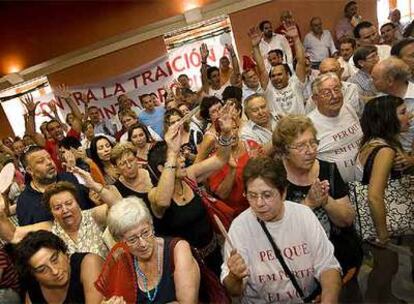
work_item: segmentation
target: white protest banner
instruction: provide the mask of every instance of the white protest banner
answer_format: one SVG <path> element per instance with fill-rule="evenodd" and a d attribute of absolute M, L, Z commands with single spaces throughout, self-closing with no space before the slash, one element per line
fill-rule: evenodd
<path fill-rule="evenodd" d="M 201 58 L 199 49 L 202 43 L 206 43 L 209 49 L 208 65 L 219 66 L 219 59 L 224 55 L 228 55 L 224 45 L 232 41 L 231 35 L 226 33 L 217 36 L 193 42 L 172 50 L 168 55 L 160 57 L 146 64 L 126 73 L 104 81 L 75 87 L 69 87 L 76 105 L 77 104 L 83 112 L 86 104 L 97 106 L 100 110 L 102 117 L 109 120 L 118 113 L 117 97 L 122 94 L 126 94 L 131 99 L 135 106 L 140 106 L 139 96 L 146 93 L 155 93 L 163 103 L 164 87 L 173 85 L 173 80 L 181 74 L 187 74 L 194 90 L 201 88 L 201 77 L 200 73 L 201 63 Z M 45 76 L 44 79 L 45 85 L 42 89 L 31 91 L 35 101 L 41 101 L 36 113 L 36 125 L 38 130 L 41 123 L 49 118 L 42 116 L 42 111 L 50 112 L 47 104 L 54 99 L 61 119 L 64 121 L 70 110 L 65 101 L 59 98 L 55 98 Z M 1 103 L 16 136 L 22 136 L 25 131 L 24 116 L 25 110 L 19 99 L 14 98 Z M 1 92 L 0 97 L 8 96 L 28 91 L 26 82 L 22 89 Z"/>

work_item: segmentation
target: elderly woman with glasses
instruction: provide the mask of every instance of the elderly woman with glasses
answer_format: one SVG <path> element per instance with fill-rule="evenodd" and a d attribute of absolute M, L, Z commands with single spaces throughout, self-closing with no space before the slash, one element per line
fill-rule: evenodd
<path fill-rule="evenodd" d="M 149 211 L 141 199 L 132 196 L 123 199 L 111 208 L 108 215 L 108 227 L 115 240 L 126 243 L 128 247 L 130 256 L 132 258 L 137 285 L 137 303 L 197 303 L 200 279 L 200 274 L 198 265 L 192 254 L 189 244 L 183 240 L 178 241 L 174 247 L 170 246 L 173 238 L 155 236 L 152 218 Z M 111 303 L 123 303 L 124 299 L 113 297 Z M 132 278 L 128 278 L 126 272 L 125 280 L 135 280 Z"/>
<path fill-rule="evenodd" d="M 286 170 L 280 161 L 276 161 L 268 157 L 257 157 L 249 160 L 244 170 L 243 175 L 246 197 L 249 203 L 250 207 L 236 218 L 231 224 L 224 250 L 225 261 L 222 266 L 221 280 L 228 291 L 231 295 L 240 297 L 241 303 L 292 303 L 307 302 L 319 293 L 315 278 L 321 283 L 321 303 L 336 303 L 341 286 L 340 279 L 340 267 L 333 254 L 334 249 L 318 220 L 310 209 L 305 206 L 286 200 L 288 183 Z M 282 260 L 288 267 L 284 268 Z"/>
<path fill-rule="evenodd" d="M 334 244 L 336 256 L 341 264 L 345 273 L 351 268 L 359 265 L 358 258 L 353 261 L 349 258 L 353 253 L 346 254 L 347 258 L 341 257 L 340 250 L 336 245 L 335 238 L 339 232 L 340 228 L 351 227 L 355 216 L 348 194 L 348 187 L 344 182 L 335 164 L 317 159 L 317 154 L 318 142 L 316 138 L 316 130 L 311 120 L 307 117 L 300 115 L 289 115 L 282 118 L 279 122 L 273 134 L 273 144 L 276 154 L 280 156 L 287 171 L 287 178 L 288 184 L 286 194 L 286 199 L 307 206 L 312 209 L 322 225 L 328 236 Z M 356 235 L 353 232 L 352 228 L 346 228 L 351 230 L 357 245 Z"/>
<path fill-rule="evenodd" d="M 288 185 L 287 192 L 287 199 L 296 202 L 301 203 L 311 208 L 317 216 L 325 230 L 329 235 L 332 223 L 340 227 L 344 227 L 352 225 L 355 215 L 348 196 L 348 189 L 346 185 L 343 181 L 335 164 L 317 159 L 317 154 L 318 142 L 316 138 L 316 130 L 311 120 L 305 116 L 297 115 L 289 115 L 284 117 L 279 121 L 278 125 L 273 134 L 273 144 L 276 154 L 281 157 L 287 172 Z"/>

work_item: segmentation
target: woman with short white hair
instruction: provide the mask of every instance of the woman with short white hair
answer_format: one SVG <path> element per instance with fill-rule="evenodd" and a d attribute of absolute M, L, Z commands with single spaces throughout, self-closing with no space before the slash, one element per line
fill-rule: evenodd
<path fill-rule="evenodd" d="M 183 240 L 178 241 L 174 247 L 170 250 L 170 244 L 173 239 L 155 236 L 152 220 L 150 213 L 144 202 L 139 198 L 131 196 L 123 199 L 111 208 L 108 214 L 108 227 L 115 240 L 121 242 L 125 242 L 128 247 L 132 259 L 137 280 L 137 302 L 140 303 L 152 302 L 157 303 L 167 303 L 176 301 L 180 303 L 196 303 L 198 300 L 198 294 L 200 279 L 200 274 L 197 262 L 192 255 L 189 244 Z M 173 257 L 169 256 L 172 252 Z"/>

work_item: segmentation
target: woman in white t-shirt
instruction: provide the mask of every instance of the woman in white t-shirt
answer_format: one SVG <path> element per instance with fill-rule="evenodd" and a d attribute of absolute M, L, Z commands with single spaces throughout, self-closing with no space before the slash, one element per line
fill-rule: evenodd
<path fill-rule="evenodd" d="M 283 303 L 309 301 L 318 293 L 316 279 L 320 282 L 322 291 L 321 296 L 322 303 L 337 303 L 341 285 L 339 264 L 333 254 L 334 249 L 318 220 L 310 209 L 302 205 L 285 200 L 288 183 L 286 171 L 282 162 L 274 160 L 268 157 L 257 157 L 249 160 L 243 172 L 243 181 L 245 185 L 245 194 L 250 206 L 234 220 L 230 228 L 224 251 L 225 260 L 222 266 L 221 280 L 230 294 L 239 297 L 241 303 Z M 286 266 L 281 266 L 283 261 Z"/>

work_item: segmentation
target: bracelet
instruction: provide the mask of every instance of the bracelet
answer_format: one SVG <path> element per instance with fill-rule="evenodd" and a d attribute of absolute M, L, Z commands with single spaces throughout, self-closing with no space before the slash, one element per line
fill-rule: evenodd
<path fill-rule="evenodd" d="M 102 183 L 101 185 L 101 186 L 100 190 L 96 193 L 100 195 L 105 187 Z"/>
<path fill-rule="evenodd" d="M 176 169 L 177 168 L 176 165 L 173 165 L 166 163 L 165 162 L 164 169 Z"/>
<path fill-rule="evenodd" d="M 218 144 L 221 146 L 228 146 L 232 145 L 235 141 L 235 137 L 233 136 L 229 138 L 225 138 L 222 136 L 221 135 L 218 139 Z"/>

